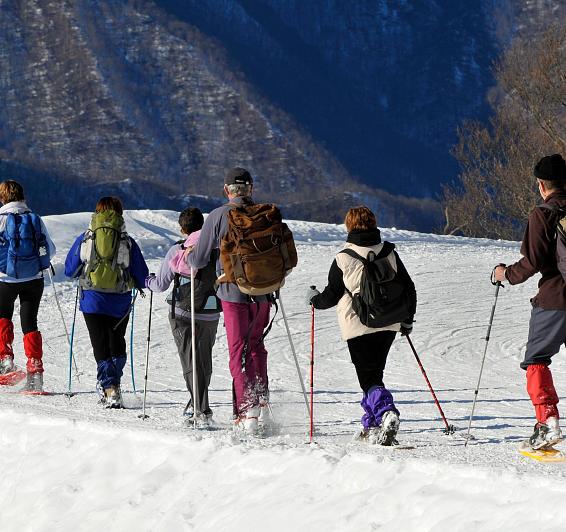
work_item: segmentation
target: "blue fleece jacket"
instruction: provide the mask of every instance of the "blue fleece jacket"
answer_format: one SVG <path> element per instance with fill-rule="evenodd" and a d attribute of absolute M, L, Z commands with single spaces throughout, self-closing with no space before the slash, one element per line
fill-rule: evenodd
<path fill-rule="evenodd" d="M 92 290 L 82 290 L 80 300 L 80 310 L 85 313 L 102 314 L 114 317 L 122 317 L 129 311 L 131 303 L 131 293 L 120 294 L 99 292 Z M 148 275 L 149 271 L 145 261 L 137 243 L 130 237 L 131 246 L 130 265 L 128 269 L 130 275 L 134 280 L 136 288 L 141 289 L 145 287 L 145 279 Z M 83 264 L 80 258 L 80 246 L 84 238 L 84 232 L 75 241 L 67 255 L 65 263 L 65 275 L 68 277 L 79 277 Z"/>

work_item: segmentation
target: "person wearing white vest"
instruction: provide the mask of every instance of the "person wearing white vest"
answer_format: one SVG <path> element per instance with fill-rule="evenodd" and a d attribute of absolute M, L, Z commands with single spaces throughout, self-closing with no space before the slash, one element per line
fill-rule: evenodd
<path fill-rule="evenodd" d="M 345 222 L 348 233 L 347 241 L 343 249 L 337 255 L 331 266 L 328 277 L 328 284 L 322 293 L 315 289 L 308 289 L 306 300 L 308 304 L 318 309 L 326 309 L 336 306 L 342 339 L 346 341 L 363 394 L 361 405 L 364 410 L 361 420 L 363 427 L 360 436 L 374 443 L 385 445 L 394 445 L 399 423 L 399 414 L 389 390 L 384 386 L 383 375 L 388 353 L 398 331 L 405 335 L 411 333 L 414 315 L 416 311 L 416 293 L 414 284 L 391 242 L 382 242 L 375 216 L 369 208 L 362 206 L 350 209 L 346 215 Z M 360 259 L 367 259 L 372 252 L 376 259 L 385 258 L 395 273 L 396 280 L 402 284 L 407 295 L 407 309 L 405 314 L 394 312 L 395 316 L 406 315 L 402 320 L 377 328 L 364 325 L 354 309 L 353 297 L 360 292 L 360 286 L 364 271 L 364 263 Z"/>

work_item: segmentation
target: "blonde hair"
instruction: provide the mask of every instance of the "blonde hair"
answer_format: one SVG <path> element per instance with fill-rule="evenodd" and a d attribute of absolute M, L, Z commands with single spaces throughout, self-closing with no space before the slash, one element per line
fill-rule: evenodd
<path fill-rule="evenodd" d="M 17 182 L 13 180 L 7 180 L 0 183 L 0 201 L 4 204 L 15 201 L 24 201 L 24 194 L 23 187 Z"/>
<path fill-rule="evenodd" d="M 366 206 L 357 206 L 348 210 L 344 222 L 348 232 L 369 230 L 377 228 L 376 218 L 373 212 Z"/>

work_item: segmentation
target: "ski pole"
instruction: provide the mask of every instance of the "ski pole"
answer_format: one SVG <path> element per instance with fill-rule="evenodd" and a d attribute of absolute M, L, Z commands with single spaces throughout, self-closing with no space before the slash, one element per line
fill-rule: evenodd
<path fill-rule="evenodd" d="M 286 330 L 292 353 L 296 367 L 304 398 L 305 403 L 309 417 L 310 419 L 311 412 L 304 383 L 303 380 L 295 349 L 292 339 L 282 298 L 281 297 L 281 293 L 279 293 L 279 299 L 285 326 Z"/>
<path fill-rule="evenodd" d="M 191 352 L 193 376 L 193 425 L 195 430 L 196 428 L 197 412 L 200 412 L 200 398 L 198 395 L 197 384 L 196 361 L 196 352 L 195 315 L 195 298 L 194 275 L 194 270 L 191 266 L 190 272 L 191 280 L 190 294 L 191 304 Z M 197 396 L 199 399 L 197 402 Z"/>
<path fill-rule="evenodd" d="M 444 433 L 448 435 L 454 433 L 456 429 L 455 429 L 454 425 L 448 423 L 444 413 L 434 391 L 423 366 L 417 353 L 415 348 L 409 335 L 407 333 L 406 337 L 413 353 L 430 390 L 434 400 L 438 408 L 442 418 L 445 425 Z"/>
<path fill-rule="evenodd" d="M 131 310 L 131 319 L 130 342 L 130 357 L 131 373 L 132 383 L 134 394 L 136 394 L 136 390 L 134 372 L 134 327 L 135 311 L 135 307 L 136 289 L 132 289 L 133 300 Z"/>
<path fill-rule="evenodd" d="M 495 295 L 486 336 L 485 340 L 486 340 L 476 388 L 474 392 L 474 397 L 471 411 L 468 423 L 468 427 L 464 446 L 466 447 L 470 437 L 471 426 L 478 394 L 487 351 L 490 338 L 490 334 L 493 322 L 497 302 L 499 291 L 502 283 L 494 280 L 495 268 L 494 268 L 491 275 L 491 282 L 495 287 Z M 502 263 L 500 266 L 504 266 Z"/>
<path fill-rule="evenodd" d="M 71 343 L 70 338 L 68 330 L 62 309 L 60 305 L 58 294 L 55 286 L 53 274 L 54 274 L 54 270 L 51 264 L 47 270 L 50 281 L 53 288 L 55 300 L 61 317 L 67 341 L 69 346 Z M 75 377 L 79 383 L 80 382 L 78 369 L 75 357 L 73 355 L 72 360 L 74 367 Z"/>
<path fill-rule="evenodd" d="M 150 347 L 151 331 L 152 309 L 153 295 L 153 291 L 150 291 L 150 297 L 149 318 L 148 325 L 147 344 L 145 364 L 144 386 L 143 401 L 143 412 L 138 417 L 143 419 L 147 419 L 149 417 L 146 413 L 146 399 L 147 393 L 148 371 L 149 359 Z"/>
<path fill-rule="evenodd" d="M 313 385 L 314 377 L 314 353 L 315 331 L 315 307 L 311 303 L 311 351 L 310 374 L 310 443 L 314 442 L 313 441 L 314 429 L 313 406 L 314 389 Z M 312 290 L 317 288 L 315 286 L 311 286 Z"/>
<path fill-rule="evenodd" d="M 69 362 L 68 385 L 68 391 L 66 395 L 70 398 L 74 395 L 71 390 L 72 386 L 72 361 L 74 360 L 73 349 L 76 318 L 78 302 L 79 294 L 79 285 L 77 285 L 75 301 L 74 309 L 73 318 L 70 337 L 69 342 Z"/>

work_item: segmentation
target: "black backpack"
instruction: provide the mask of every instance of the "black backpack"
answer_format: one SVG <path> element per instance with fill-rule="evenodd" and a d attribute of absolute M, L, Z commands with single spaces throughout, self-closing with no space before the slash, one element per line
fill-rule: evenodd
<path fill-rule="evenodd" d="M 216 295 L 216 264 L 218 257 L 218 250 L 214 249 L 211 254 L 209 262 L 204 268 L 199 269 L 195 276 L 195 313 L 204 314 L 215 314 L 222 311 L 221 301 Z M 190 278 L 175 272 L 170 302 L 171 304 L 171 317 L 175 318 L 175 308 L 177 307 L 186 312 L 191 312 L 191 294 Z M 183 248 L 183 241 L 177 243 Z"/>
<path fill-rule="evenodd" d="M 550 210 L 555 213 L 557 217 L 556 224 L 556 256 L 557 268 L 566 282 L 566 208 L 557 206 L 555 205 L 541 204 L 540 207 Z"/>
<path fill-rule="evenodd" d="M 395 249 L 393 244 L 386 242 L 377 256 L 373 251 L 369 252 L 367 259 L 361 256 L 351 249 L 347 249 L 340 251 L 363 263 L 363 271 L 361 279 L 359 293 L 352 294 L 346 287 L 346 291 L 352 299 L 353 310 L 359 318 L 363 325 L 372 328 L 382 328 L 401 322 L 411 317 L 411 299 L 405 283 L 399 277 L 387 257 Z"/>

